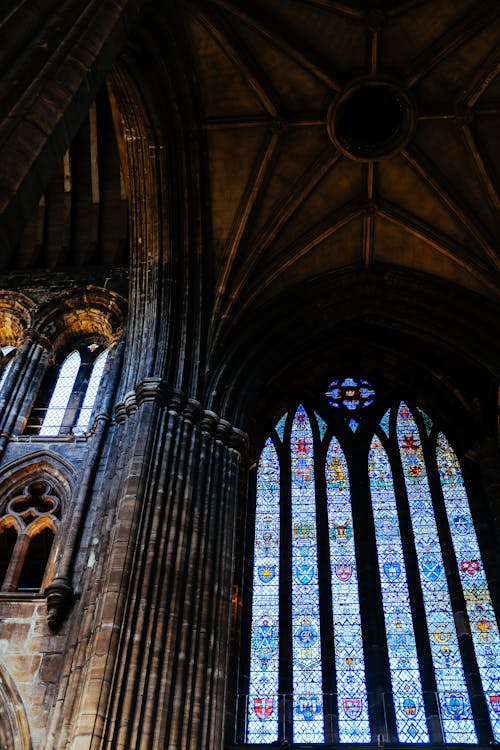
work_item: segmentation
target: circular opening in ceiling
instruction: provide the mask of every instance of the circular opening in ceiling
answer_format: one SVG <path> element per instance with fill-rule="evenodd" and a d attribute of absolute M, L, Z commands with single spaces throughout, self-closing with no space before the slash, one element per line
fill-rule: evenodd
<path fill-rule="evenodd" d="M 394 83 L 374 78 L 357 81 L 347 88 L 333 104 L 329 116 L 329 131 L 333 141 L 345 154 L 355 159 L 368 160 L 380 158 L 394 153 L 406 143 L 411 135 L 414 121 L 414 109 L 409 99 L 408 93 Z"/>

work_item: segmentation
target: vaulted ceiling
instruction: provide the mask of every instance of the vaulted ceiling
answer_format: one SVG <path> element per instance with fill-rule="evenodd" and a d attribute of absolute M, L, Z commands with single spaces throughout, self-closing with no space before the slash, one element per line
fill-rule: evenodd
<path fill-rule="evenodd" d="M 172 29 L 198 97 L 195 127 L 205 144 L 202 205 L 206 213 L 203 251 L 210 293 L 208 337 L 214 345 L 232 328 L 301 284 L 335 272 L 389 269 L 430 275 L 498 303 L 500 259 L 500 5 L 497 0 L 430 0 L 337 2 L 332 0 L 178 0 L 168 3 L 148 0 L 121 58 L 126 62 L 149 55 L 147 35 L 155 34 L 161 58 L 162 28 Z M 64 166 L 21 241 L 20 249 L 7 261 L 7 269 L 122 264 L 126 261 L 123 194 L 110 116 L 102 93 L 99 105 L 70 151 L 76 169 L 69 179 Z M 156 60 L 159 76 L 168 56 Z M 153 91 L 156 70 L 149 68 Z"/>
<path fill-rule="evenodd" d="M 236 0 L 215 0 L 186 4 L 185 11 L 205 116 L 202 126 L 207 132 L 210 184 L 210 203 L 216 282 L 215 316 L 231 316 L 235 304 L 261 302 L 296 282 L 335 268 L 392 264 L 434 274 L 495 298 L 498 293 L 500 258 L 499 228 L 500 66 L 500 4 L 473 0 L 389 3 L 378 3 L 378 10 L 366 10 L 367 3 L 343 3 L 332 0 L 262 0 L 250 3 Z M 388 155 L 371 159 L 351 153 L 330 137 L 336 102 L 369 81 L 386 80 L 407 98 L 415 121 L 406 138 Z M 380 113 L 369 113 L 367 119 L 381 117 Z M 365 115 L 362 105 L 353 115 Z"/>

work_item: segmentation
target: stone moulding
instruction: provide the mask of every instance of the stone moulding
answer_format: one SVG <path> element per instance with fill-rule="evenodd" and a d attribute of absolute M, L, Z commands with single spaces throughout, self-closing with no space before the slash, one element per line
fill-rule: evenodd
<path fill-rule="evenodd" d="M 202 431 L 209 434 L 222 443 L 241 454 L 246 452 L 248 445 L 248 438 L 245 432 L 235 427 L 212 411 L 204 409 L 198 401 L 189 398 L 181 391 L 173 388 L 161 378 L 146 378 L 139 383 L 136 388 L 125 395 L 122 401 L 115 406 L 115 416 L 117 424 L 122 424 L 139 409 L 143 403 L 153 401 L 173 414 L 182 416 L 184 420 L 194 424 L 199 424 Z"/>

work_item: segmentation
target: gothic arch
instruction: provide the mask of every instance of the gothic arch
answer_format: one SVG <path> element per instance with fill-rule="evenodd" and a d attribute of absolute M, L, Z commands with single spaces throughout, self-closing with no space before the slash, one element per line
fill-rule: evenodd
<path fill-rule="evenodd" d="M 20 486 L 39 479 L 46 479 L 53 483 L 61 501 L 62 514 L 64 514 L 69 504 L 72 490 L 76 483 L 77 473 L 71 464 L 64 459 L 46 450 L 40 450 L 6 464 L 2 469 L 0 476 L 0 508 L 11 493 Z"/>
<path fill-rule="evenodd" d="M 0 701 L 2 708 L 0 716 L 0 741 L 5 748 L 20 750 L 31 750 L 32 746 L 29 725 L 27 716 L 22 699 L 11 676 L 4 665 L 0 662 Z"/>
<path fill-rule="evenodd" d="M 97 287 L 88 286 L 84 289 L 65 293 L 40 308 L 36 317 L 35 325 L 40 334 L 50 340 L 54 350 L 68 347 L 73 340 L 92 337 L 96 338 L 109 345 L 114 345 L 122 334 L 123 330 L 125 311 L 125 300 L 112 291 Z"/>
<path fill-rule="evenodd" d="M 439 282 L 426 275 L 391 267 L 379 267 L 369 273 L 348 269 L 330 274 L 297 286 L 231 324 L 221 345 L 212 355 L 209 384 L 210 408 L 244 428 L 248 415 L 267 414 L 274 403 L 276 409 L 281 408 L 287 389 L 296 385 L 293 374 L 298 363 L 315 363 L 301 373 L 301 380 L 328 378 L 332 361 L 362 362 L 371 369 L 382 367 L 393 382 L 410 375 L 415 387 L 433 395 L 438 410 L 443 396 L 448 400 L 444 412 L 448 411 L 450 403 L 459 404 L 473 421 L 478 407 L 465 388 L 458 388 L 456 374 L 461 369 L 470 392 L 475 392 L 474 379 L 480 377 L 482 388 L 478 389 L 486 399 L 497 398 L 491 383 L 499 376 L 497 363 L 500 352 L 493 326 L 485 326 L 484 322 L 498 318 L 497 305 L 444 281 Z M 461 322 L 460 330 L 455 324 L 458 318 Z"/>
<path fill-rule="evenodd" d="M 10 345 L 15 346 L 23 336 L 25 331 L 32 326 L 33 314 L 35 303 L 27 296 L 19 292 L 3 291 L 0 291 L 0 343 L 3 345 Z"/>

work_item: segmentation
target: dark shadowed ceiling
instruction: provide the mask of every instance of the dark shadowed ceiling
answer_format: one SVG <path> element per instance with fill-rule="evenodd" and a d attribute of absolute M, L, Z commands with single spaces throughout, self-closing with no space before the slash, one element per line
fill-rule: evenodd
<path fill-rule="evenodd" d="M 337 269 L 366 269 L 381 265 L 431 274 L 495 300 L 499 291 L 500 5 L 497 0 L 438 0 L 376 3 L 317 0 L 180 0 L 170 3 L 149 2 L 144 8 L 143 25 L 153 27 L 157 18 L 177 29 L 193 69 L 194 87 L 199 92 L 200 130 L 206 136 L 206 201 L 208 235 L 203 245 L 212 274 L 212 335 L 216 341 L 220 322 L 247 314 L 298 283 Z M 73 174 L 60 173 L 22 239 L 20 250 L 7 268 L 82 266 L 86 264 L 122 265 L 126 260 L 123 195 L 111 122 L 104 100 L 98 103 L 99 137 L 95 142 L 96 113 L 72 149 Z M 94 172 L 98 152 L 100 171 Z"/>
<path fill-rule="evenodd" d="M 499 248 L 500 46 L 500 3 L 471 0 L 386 3 L 387 11 L 360 9 L 361 3 L 341 3 L 330 0 L 268 0 L 250 3 L 234 0 L 191 3 L 185 10 L 204 109 L 210 171 L 210 204 L 216 274 L 215 316 L 231 315 L 236 301 L 261 302 L 296 282 L 335 268 L 382 263 L 428 272 L 493 297 L 498 295 Z M 329 112 L 344 94 L 368 83 L 366 76 L 381 77 L 405 95 L 415 121 L 404 142 L 392 154 L 370 160 L 343 151 L 328 134 Z M 344 117 L 359 139 L 357 117 L 384 121 L 380 112 L 368 114 L 354 104 Z"/>

